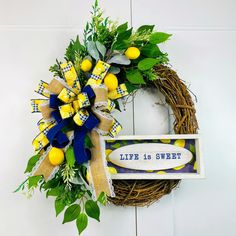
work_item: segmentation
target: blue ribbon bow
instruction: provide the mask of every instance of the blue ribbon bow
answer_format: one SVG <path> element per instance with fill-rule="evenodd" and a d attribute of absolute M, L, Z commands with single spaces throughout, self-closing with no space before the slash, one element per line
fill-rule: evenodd
<path fill-rule="evenodd" d="M 87 133 L 89 132 L 99 124 L 98 118 L 92 113 L 90 109 L 88 109 L 89 114 L 88 118 L 82 126 L 78 126 L 74 123 L 75 127 L 74 128 L 74 143 L 73 143 L 75 159 L 78 164 L 82 164 L 88 161 L 91 157 L 90 150 L 85 148 L 85 138 Z M 73 120 L 72 118 L 62 119 L 58 108 L 62 103 L 55 94 L 51 94 L 49 101 L 50 108 L 56 109 L 50 115 L 55 119 L 57 124 L 48 131 L 47 136 L 50 143 L 53 147 L 62 148 L 69 144 L 69 140 L 65 133 L 62 132 L 62 129 L 71 123 Z M 95 93 L 89 85 L 85 87 L 81 91 L 87 93 L 88 97 L 90 101 L 95 98 Z"/>

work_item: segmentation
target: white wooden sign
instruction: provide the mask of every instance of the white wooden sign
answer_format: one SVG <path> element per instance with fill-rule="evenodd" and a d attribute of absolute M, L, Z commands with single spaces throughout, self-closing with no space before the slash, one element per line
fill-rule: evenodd
<path fill-rule="evenodd" d="M 101 138 L 101 145 L 103 149 L 104 157 L 107 161 L 109 170 L 113 179 L 175 179 L 198 178 L 204 178 L 202 156 L 200 150 L 200 141 L 198 135 L 166 135 L 148 136 L 144 136 L 120 136 L 114 139 L 110 138 Z"/>

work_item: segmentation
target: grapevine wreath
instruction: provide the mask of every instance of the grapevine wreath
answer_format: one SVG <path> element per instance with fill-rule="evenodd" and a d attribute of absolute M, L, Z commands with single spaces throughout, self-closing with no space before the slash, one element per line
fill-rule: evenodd
<path fill-rule="evenodd" d="M 42 117 L 38 123 L 39 133 L 32 142 L 35 153 L 29 160 L 25 171 L 28 175 L 27 179 L 20 185 L 16 191 L 23 191 L 30 197 L 36 188 L 46 192 L 46 196 L 55 197 L 55 204 L 56 216 L 64 211 L 64 223 L 75 221 L 80 234 L 87 226 L 89 216 L 99 221 L 100 213 L 99 204 L 105 205 L 107 201 L 117 205 L 143 206 L 151 204 L 170 192 L 178 185 L 179 180 L 111 180 L 110 173 L 114 173 L 114 169 L 106 167 L 106 161 L 101 158 L 101 149 L 98 141 L 100 136 L 107 136 L 114 137 L 122 130 L 122 125 L 113 117 L 112 113 L 115 109 L 120 110 L 119 101 L 123 101 L 123 103 L 139 89 L 149 87 L 155 87 L 164 95 L 166 102 L 171 108 L 175 117 L 174 130 L 176 134 L 195 134 L 198 128 L 193 101 L 186 86 L 168 64 L 168 55 L 159 49 L 158 44 L 165 42 L 170 38 L 170 34 L 154 31 L 154 25 L 144 25 L 135 30 L 128 27 L 128 23 L 119 25 L 108 18 L 104 18 L 96 0 L 92 12 L 92 21 L 86 24 L 83 43 L 80 42 L 79 37 L 71 41 L 65 52 L 64 61 L 58 61 L 49 69 L 53 74 L 53 78 L 49 83 L 40 81 L 35 91 L 44 97 L 40 99 L 31 99 L 32 113 L 41 113 Z"/>

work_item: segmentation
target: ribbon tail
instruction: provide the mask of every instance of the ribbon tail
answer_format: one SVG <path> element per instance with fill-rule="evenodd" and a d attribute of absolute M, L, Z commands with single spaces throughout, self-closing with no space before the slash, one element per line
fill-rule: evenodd
<path fill-rule="evenodd" d="M 52 165 L 49 160 L 48 153 L 49 152 L 45 152 L 36 165 L 33 170 L 31 174 L 33 175 L 31 176 L 37 176 L 42 175 L 44 177 L 45 181 L 47 181 L 53 178 L 56 172 L 58 171 L 59 167 L 57 166 Z"/>
<path fill-rule="evenodd" d="M 88 131 L 86 127 L 84 126 L 79 128 L 78 127 L 75 131 L 74 136 L 74 143 L 73 148 L 74 146 L 74 152 L 76 161 L 79 165 L 84 163 L 91 159 L 91 154 L 89 150 L 85 148 L 85 137 Z"/>
<path fill-rule="evenodd" d="M 114 192 L 110 175 L 107 170 L 107 168 L 105 156 L 103 152 L 102 152 L 100 136 L 98 132 L 96 130 L 92 130 L 91 135 L 91 140 L 93 144 L 93 148 L 91 150 L 91 159 L 89 167 L 89 170 L 91 178 L 90 184 L 92 185 L 93 189 L 93 194 L 96 200 L 99 197 L 100 193 L 104 192 L 107 196 L 115 197 L 113 196 L 115 196 Z"/>

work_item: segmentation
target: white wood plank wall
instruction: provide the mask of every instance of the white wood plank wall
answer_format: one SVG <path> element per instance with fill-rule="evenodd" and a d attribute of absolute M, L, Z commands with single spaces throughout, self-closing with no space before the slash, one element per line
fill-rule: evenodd
<path fill-rule="evenodd" d="M 187 83 L 198 98 L 197 109 L 203 139 L 204 153 L 207 179 L 203 180 L 184 180 L 178 190 L 165 197 L 159 202 L 147 208 L 128 208 L 110 206 L 102 209 L 101 223 L 90 220 L 90 226 L 83 236 L 145 236 L 149 235 L 170 236 L 223 236 L 236 236 L 236 206 L 235 202 L 236 192 L 236 156 L 234 151 L 236 127 L 235 91 L 236 85 L 235 72 L 236 50 L 236 0 L 191 0 L 167 1 L 153 0 L 100 0 L 106 14 L 121 21 L 129 21 L 135 28 L 142 24 L 156 24 L 158 30 L 173 33 L 173 38 L 161 47 L 168 52 L 172 66 Z M 2 167 L 0 173 L 0 235 L 10 236 L 23 235 L 27 236 L 76 235 L 77 231 L 74 224 L 61 225 L 62 217 L 55 218 L 53 200 L 46 200 L 43 194 L 38 193 L 29 201 L 22 196 L 13 194 L 12 191 L 22 179 L 26 161 L 33 151 L 30 144 L 37 131 L 35 124 L 39 117 L 30 115 L 29 100 L 32 96 L 35 86 L 40 79 L 48 80 L 52 77 L 47 68 L 54 63 L 55 58 L 61 58 L 70 39 L 81 33 L 85 23 L 89 18 L 89 10 L 93 1 L 71 0 L 40 0 L 0 0 L 0 60 L 1 70 L 0 79 L 1 133 L 0 138 L 1 152 L 0 159 Z M 116 114 L 124 127 L 123 134 L 163 134 L 169 132 L 168 111 L 160 94 L 156 97 L 145 91 L 140 91 L 132 103 L 128 104 L 125 114 Z"/>

